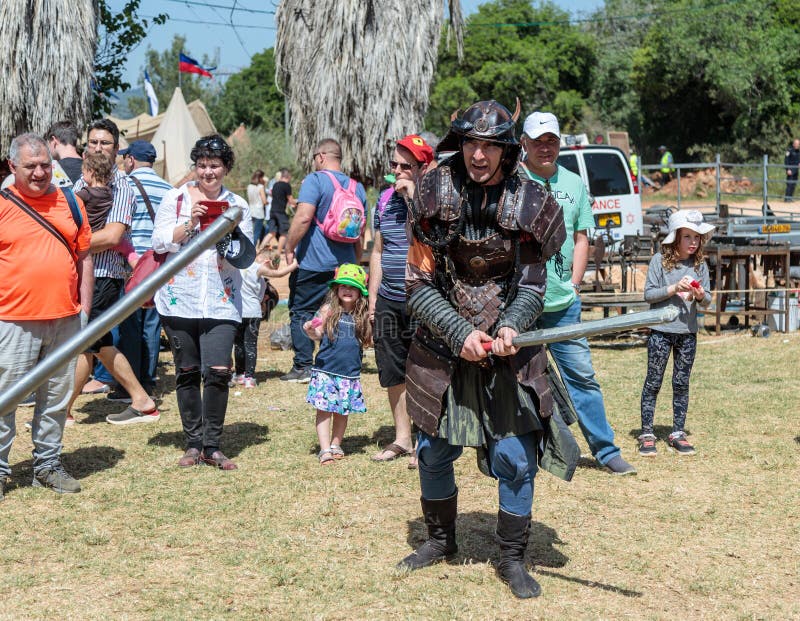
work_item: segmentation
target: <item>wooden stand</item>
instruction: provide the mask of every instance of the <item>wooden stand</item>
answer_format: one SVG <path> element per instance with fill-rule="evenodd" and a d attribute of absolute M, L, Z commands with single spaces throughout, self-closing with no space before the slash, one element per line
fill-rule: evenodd
<path fill-rule="evenodd" d="M 784 316 L 784 332 L 789 330 L 789 295 L 788 282 L 790 259 L 789 244 L 777 244 L 766 246 L 755 245 L 741 246 L 722 244 L 708 244 L 704 249 L 707 259 L 715 261 L 715 290 L 713 294 L 715 306 L 715 331 L 718 336 L 721 330 L 721 320 L 722 316 L 745 315 L 745 327 L 749 326 L 750 316 L 765 318 L 769 315 L 780 314 Z M 775 274 L 782 277 L 787 286 L 781 288 L 751 290 L 748 282 L 739 282 L 739 274 L 748 275 L 747 267 L 750 261 L 754 261 L 766 257 L 765 263 L 771 264 Z M 783 292 L 783 309 L 773 309 L 751 305 L 751 294 L 758 293 L 776 292 Z M 736 310 L 727 310 L 728 296 L 734 293 L 744 293 L 744 307 Z M 743 266 L 743 271 L 738 267 Z"/>

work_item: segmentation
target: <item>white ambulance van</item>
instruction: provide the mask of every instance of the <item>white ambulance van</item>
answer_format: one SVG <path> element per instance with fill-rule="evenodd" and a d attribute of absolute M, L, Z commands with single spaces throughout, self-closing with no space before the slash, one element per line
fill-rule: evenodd
<path fill-rule="evenodd" d="M 624 152 L 618 148 L 607 145 L 580 145 L 566 146 L 562 145 L 557 163 L 580 176 L 587 187 L 595 223 L 595 229 L 588 231 L 590 240 L 602 231 L 606 231 L 616 243 L 622 241 L 625 235 L 644 235 L 641 199 Z"/>

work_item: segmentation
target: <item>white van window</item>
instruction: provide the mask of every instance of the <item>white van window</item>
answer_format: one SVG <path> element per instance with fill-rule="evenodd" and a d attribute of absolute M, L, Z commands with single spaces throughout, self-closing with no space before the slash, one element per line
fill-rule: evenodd
<path fill-rule="evenodd" d="M 593 153 L 586 151 L 584 155 L 588 177 L 590 194 L 594 196 L 609 196 L 627 194 L 631 194 L 630 180 L 621 158 L 617 153 Z"/>
<path fill-rule="evenodd" d="M 565 155 L 563 154 L 558 157 L 557 163 L 575 174 L 580 176 L 579 168 L 578 167 L 577 156 L 573 154 L 569 154 Z"/>

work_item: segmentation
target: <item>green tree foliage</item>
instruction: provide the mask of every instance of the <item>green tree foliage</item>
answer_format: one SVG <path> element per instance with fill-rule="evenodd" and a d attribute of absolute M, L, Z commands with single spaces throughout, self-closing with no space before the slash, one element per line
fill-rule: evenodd
<path fill-rule="evenodd" d="M 771 2 L 751 0 L 720 4 L 712 0 L 673 0 L 664 5 L 658 19 L 654 19 L 633 59 L 632 87 L 638 95 L 643 122 L 643 138 L 652 145 L 662 142 L 670 145 L 675 156 L 697 155 L 705 158 L 718 151 L 726 158 L 751 158 L 767 152 L 777 153 L 789 138 L 787 122 L 797 117 L 800 88 L 798 69 L 800 62 L 800 34 L 797 29 L 796 11 L 777 12 Z"/>
<path fill-rule="evenodd" d="M 569 15 L 547 1 L 534 8 L 530 0 L 496 0 L 481 5 L 477 13 L 467 20 L 463 61 L 459 63 L 454 49 L 450 49 L 443 37 L 440 47 L 439 60 L 426 123 L 428 129 L 440 134 L 446 131 L 451 113 L 458 108 L 463 109 L 477 99 L 496 99 L 513 110 L 516 96 L 520 98 L 523 115 L 544 107 L 558 114 L 566 130 L 578 128 L 581 118 L 583 102 L 591 92 L 593 67 L 596 61 L 594 40 L 589 34 L 569 24 Z"/>
<path fill-rule="evenodd" d="M 249 129 L 259 127 L 270 128 L 282 128 L 284 121 L 284 98 L 275 85 L 275 73 L 274 50 L 270 48 L 253 56 L 250 66 L 231 76 L 224 85 L 218 97 L 209 107 L 209 112 L 217 127 L 224 134 L 232 132 L 241 122 Z"/>
<path fill-rule="evenodd" d="M 595 69 L 591 105 L 600 122 L 600 126 L 591 128 L 593 133 L 607 128 L 627 130 L 636 145 L 642 138 L 642 116 L 638 93 L 631 85 L 634 55 L 642 43 L 652 19 L 653 13 L 643 12 L 644 6 L 637 0 L 607 0 L 604 7 L 596 12 L 587 28 L 597 42 L 597 63 Z"/>
<path fill-rule="evenodd" d="M 125 58 L 129 52 L 145 38 L 149 24 L 164 24 L 168 16 L 161 13 L 150 20 L 138 18 L 137 14 L 141 0 L 127 0 L 119 12 L 112 11 L 108 6 L 107 0 L 98 0 L 97 7 L 99 22 L 98 29 L 99 41 L 95 56 L 95 62 L 93 114 L 96 118 L 111 111 L 112 104 L 104 93 L 124 91 L 128 90 L 131 85 L 122 79 Z"/>
<path fill-rule="evenodd" d="M 159 103 L 159 107 L 162 112 L 167 106 L 179 82 L 179 56 L 181 52 L 195 58 L 186 47 L 186 40 L 184 36 L 176 35 L 173 39 L 170 47 L 160 53 L 148 46 L 145 57 L 145 63 Z M 202 99 L 208 105 L 217 95 L 219 89 L 217 81 L 206 77 L 188 73 L 181 73 L 180 78 L 181 90 L 186 101 L 190 102 L 196 99 Z M 135 115 L 147 112 L 148 106 L 145 97 L 131 97 L 128 102 L 129 110 Z M 204 55 L 200 63 L 205 66 L 216 64 Z M 142 71 L 140 78 L 143 84 L 144 75 Z"/>

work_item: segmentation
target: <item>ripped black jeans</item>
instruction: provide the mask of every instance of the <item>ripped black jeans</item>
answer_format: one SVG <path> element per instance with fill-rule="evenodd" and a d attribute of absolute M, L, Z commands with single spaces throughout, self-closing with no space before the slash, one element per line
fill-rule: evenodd
<path fill-rule="evenodd" d="M 231 353 L 238 322 L 224 320 L 185 318 L 162 316 L 162 324 L 169 338 L 176 371 L 176 395 L 187 447 L 201 449 L 208 455 L 219 449 L 227 406 L 229 391 L 228 383 L 231 378 Z"/>
<path fill-rule="evenodd" d="M 673 353 L 673 374 L 672 378 L 673 400 L 673 433 L 684 431 L 689 399 L 689 380 L 696 352 L 697 340 L 696 334 L 680 334 L 666 333 L 652 330 L 648 339 L 648 367 L 641 397 L 642 434 L 652 434 L 653 430 L 656 401 L 659 393 L 670 354 Z"/>

